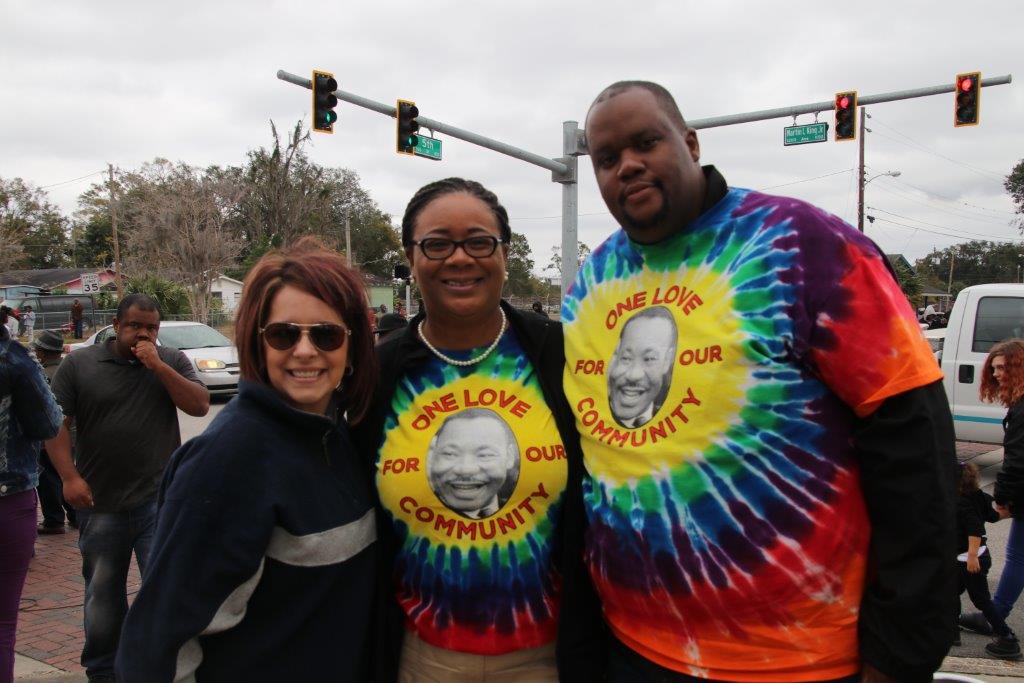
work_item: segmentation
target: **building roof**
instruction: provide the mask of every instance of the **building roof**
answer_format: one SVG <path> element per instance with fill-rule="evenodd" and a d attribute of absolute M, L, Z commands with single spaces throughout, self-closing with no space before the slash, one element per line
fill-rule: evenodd
<path fill-rule="evenodd" d="M 916 272 L 914 266 L 901 254 L 884 254 L 892 266 L 895 268 L 898 262 L 899 263 L 912 272 Z"/>
<path fill-rule="evenodd" d="M 110 269 L 94 268 L 63 268 L 28 270 L 16 270 L 0 273 L 0 286 L 23 285 L 30 285 L 45 288 L 52 288 L 79 279 L 83 274 L 92 273 L 106 272 Z"/>

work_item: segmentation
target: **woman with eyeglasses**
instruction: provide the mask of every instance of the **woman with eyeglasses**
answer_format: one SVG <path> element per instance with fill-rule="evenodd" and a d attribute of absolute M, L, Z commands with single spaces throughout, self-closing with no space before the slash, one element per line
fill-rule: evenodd
<path fill-rule="evenodd" d="M 246 278 L 234 330 L 241 374 L 238 397 L 227 405 L 202 435 L 186 443 L 171 459 L 161 488 L 159 518 L 151 557 L 142 588 L 125 622 L 117 658 L 117 681 L 369 681 L 369 639 L 376 568 L 376 524 L 371 484 L 349 438 L 347 422 L 358 422 L 365 414 L 376 372 L 362 281 L 341 257 L 308 237 L 289 249 L 264 256 Z"/>
<path fill-rule="evenodd" d="M 520 313 L 502 300 L 511 231 L 507 213 L 493 193 L 474 181 L 449 178 L 422 187 L 409 202 L 402 221 L 402 241 L 424 305 L 405 330 L 377 346 L 381 375 L 369 415 L 356 437 L 371 463 L 382 509 L 380 532 L 385 577 L 374 681 L 517 681 L 600 680 L 602 667 L 600 611 L 581 562 L 583 516 L 580 486 L 582 459 L 570 409 L 560 388 L 564 362 L 560 323 Z"/>

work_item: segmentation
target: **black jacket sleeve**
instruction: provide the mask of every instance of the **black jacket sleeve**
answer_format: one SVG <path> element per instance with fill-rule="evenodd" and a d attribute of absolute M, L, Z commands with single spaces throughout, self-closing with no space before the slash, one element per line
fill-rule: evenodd
<path fill-rule="evenodd" d="M 867 579 L 860 612 L 859 631 L 862 660 L 886 674 L 905 682 L 930 681 L 953 642 L 955 625 L 949 614 L 956 614 L 956 490 L 957 466 L 952 418 L 941 381 L 888 398 L 872 415 L 859 421 L 854 434 L 854 446 L 860 465 L 863 491 L 872 529 Z"/>
<path fill-rule="evenodd" d="M 994 497 L 997 504 L 1009 505 L 1014 516 L 1024 516 L 1024 401 L 1019 401 L 1011 407 L 1004 421 L 1004 453 L 1002 466 L 997 475 L 994 490 Z"/>
<path fill-rule="evenodd" d="M 984 525 L 979 513 L 978 507 L 972 497 L 968 496 L 959 496 L 957 504 L 957 512 L 958 526 L 964 536 L 968 537 L 972 536 L 981 537 L 985 535 Z"/>

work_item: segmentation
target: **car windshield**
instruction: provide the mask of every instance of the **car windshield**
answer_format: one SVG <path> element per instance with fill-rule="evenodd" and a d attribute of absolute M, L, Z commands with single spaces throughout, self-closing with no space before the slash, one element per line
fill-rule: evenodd
<path fill-rule="evenodd" d="M 205 325 L 197 323 L 193 325 L 160 327 L 159 338 L 161 344 L 182 350 L 202 348 L 223 347 L 228 347 L 232 344 L 224 335 Z"/>

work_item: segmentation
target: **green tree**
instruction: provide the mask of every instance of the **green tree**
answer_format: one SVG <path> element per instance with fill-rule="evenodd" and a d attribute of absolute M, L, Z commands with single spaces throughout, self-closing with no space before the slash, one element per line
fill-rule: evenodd
<path fill-rule="evenodd" d="M 1024 215 L 1024 159 L 1022 159 L 1005 178 L 1004 186 L 1016 206 L 1016 213 Z M 1018 224 L 1023 234 L 1024 232 L 1024 218 L 1018 218 Z"/>
<path fill-rule="evenodd" d="M 941 250 L 934 250 L 926 256 L 917 260 L 915 269 L 923 284 L 930 284 L 946 290 L 949 283 L 950 269 L 952 264 L 952 294 L 956 295 L 964 287 L 979 284 L 1001 282 L 1013 282 L 1017 280 L 1018 266 L 1024 263 L 1024 245 L 1008 242 L 1000 243 L 988 241 L 976 240 L 951 246 Z"/>
<path fill-rule="evenodd" d="M 153 297 L 159 302 L 164 315 L 187 314 L 191 313 L 188 295 L 184 287 L 167 279 L 151 274 L 147 274 L 128 278 L 126 282 L 125 293 L 143 293 Z M 113 305 L 116 306 L 116 301 L 112 301 Z"/>
<path fill-rule="evenodd" d="M 380 210 L 367 192 L 361 187 L 358 174 L 348 169 L 326 168 L 311 162 L 304 151 L 310 136 L 299 121 L 283 141 L 271 121 L 272 145 L 249 151 L 244 166 L 224 169 L 219 172 L 246 186 L 247 191 L 239 205 L 234 224 L 244 244 L 241 264 L 230 275 L 241 279 L 251 266 L 269 249 L 289 243 L 303 235 L 316 235 L 328 245 L 341 251 L 345 248 L 345 221 L 349 220 L 354 263 L 367 272 L 389 277 L 395 264 L 403 260 L 399 233 L 391 224 L 391 217 Z"/>
<path fill-rule="evenodd" d="M 506 292 L 511 295 L 521 297 L 531 297 L 544 293 L 544 285 L 533 274 L 534 263 L 530 246 L 525 236 L 519 233 L 512 232 L 511 240 L 508 246 L 508 255 L 507 264 L 508 280 L 506 284 Z"/>
<path fill-rule="evenodd" d="M 50 203 L 45 192 L 18 178 L 7 180 L 0 178 L 0 271 L 15 268 L 37 269 L 42 268 L 55 268 L 70 265 L 70 240 L 67 220 L 56 206 Z"/>
<path fill-rule="evenodd" d="M 548 266 L 544 269 L 555 274 L 560 274 L 562 265 L 561 250 L 561 246 L 553 246 L 551 255 Z M 588 257 L 591 252 L 590 247 L 581 241 L 577 243 L 578 251 L 578 265 L 582 263 Z"/>
<path fill-rule="evenodd" d="M 918 275 L 900 259 L 892 263 L 898 284 L 906 297 L 913 307 L 916 307 L 919 303 L 923 285 Z"/>

